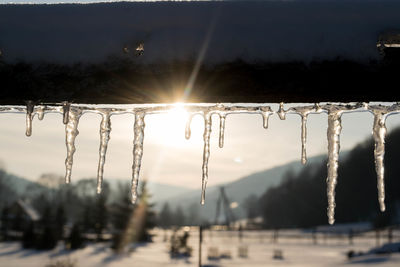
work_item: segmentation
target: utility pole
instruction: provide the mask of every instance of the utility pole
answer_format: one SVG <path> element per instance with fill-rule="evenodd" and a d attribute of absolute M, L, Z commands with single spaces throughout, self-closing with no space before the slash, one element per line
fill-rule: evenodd
<path fill-rule="evenodd" d="M 200 224 L 199 229 L 199 256 L 198 267 L 201 267 L 202 263 L 201 261 L 202 255 L 202 243 L 203 235 L 202 230 L 203 232 L 203 228 Z"/>

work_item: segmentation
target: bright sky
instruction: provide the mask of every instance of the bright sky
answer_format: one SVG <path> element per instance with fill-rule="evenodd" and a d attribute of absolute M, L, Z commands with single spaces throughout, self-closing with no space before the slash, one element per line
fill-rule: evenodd
<path fill-rule="evenodd" d="M 222 149 L 218 147 L 219 120 L 217 116 L 213 117 L 213 128 L 211 142 L 211 154 L 209 164 L 209 186 L 238 179 L 246 175 L 296 160 L 300 161 L 301 150 L 300 135 L 300 116 L 288 114 L 286 120 L 281 121 L 276 114 L 270 118 L 269 129 L 263 129 L 261 115 L 229 115 L 226 122 L 225 145 Z M 200 188 L 203 145 L 203 119 L 199 116 L 194 117 L 192 124 L 192 135 L 190 140 L 184 139 L 186 120 L 180 113 L 173 115 L 147 115 L 146 120 L 144 152 L 141 175 L 151 181 L 193 188 Z M 56 173 L 64 176 L 65 168 L 64 163 L 66 154 L 65 135 L 61 114 L 47 114 L 42 122 L 35 117 L 33 124 L 33 132 L 31 137 L 25 137 L 25 114 L 0 114 L 0 160 L 9 172 L 35 181 L 43 173 Z M 132 170 L 133 127 L 134 119 L 133 115 L 117 115 L 112 117 L 112 132 L 107 154 L 104 177 L 118 178 L 130 181 Z M 79 134 L 76 140 L 76 150 L 71 180 L 96 177 L 98 160 L 100 115 L 86 114 L 80 119 Z M 342 121 L 341 150 L 350 149 L 356 144 L 371 136 L 372 116 L 369 112 L 343 114 Z M 327 114 L 311 114 L 308 119 L 307 156 L 326 154 L 327 150 L 326 132 Z M 400 115 L 389 116 L 387 123 L 388 131 L 400 125 Z M 278 106 L 272 103 L 273 110 L 277 110 Z"/>

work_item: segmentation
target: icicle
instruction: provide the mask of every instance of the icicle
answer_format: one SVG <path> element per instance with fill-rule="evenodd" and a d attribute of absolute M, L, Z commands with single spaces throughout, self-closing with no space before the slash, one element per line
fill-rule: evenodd
<path fill-rule="evenodd" d="M 342 111 L 339 109 L 330 109 L 328 113 L 328 128 L 327 132 L 328 146 L 328 161 L 327 165 L 328 169 L 327 184 L 327 188 L 328 206 L 327 213 L 329 221 L 329 224 L 333 224 L 335 220 L 334 218 L 335 206 L 335 189 L 337 182 L 337 175 L 340 145 L 340 135 L 342 127 L 341 124 L 341 117 Z"/>
<path fill-rule="evenodd" d="M 373 136 L 375 143 L 374 153 L 375 161 L 375 167 L 377 175 L 377 179 L 378 199 L 381 211 L 384 212 L 385 210 L 385 197 L 384 174 L 384 165 L 385 143 L 385 136 L 387 130 L 385 124 L 386 118 L 386 114 L 378 110 L 374 110 Z"/>
<path fill-rule="evenodd" d="M 76 150 L 75 145 L 75 141 L 76 137 L 79 133 L 78 129 L 78 125 L 80 117 L 82 114 L 82 110 L 78 108 L 74 108 L 69 110 L 68 115 L 68 122 L 65 127 L 66 133 L 66 141 L 67 153 L 67 157 L 65 161 L 66 170 L 65 181 L 67 184 L 70 183 L 71 179 L 71 174 L 73 162 L 73 156 Z"/>
<path fill-rule="evenodd" d="M 315 112 L 319 113 L 322 112 L 323 109 L 321 107 L 319 103 L 315 103 L 314 106 L 314 108 Z"/>
<path fill-rule="evenodd" d="M 291 111 L 297 113 L 301 118 L 301 141 L 302 147 L 301 158 L 301 162 L 303 165 L 306 164 L 307 160 L 306 149 L 307 127 L 307 121 L 308 115 L 312 112 L 321 112 L 322 110 L 317 103 L 313 106 L 297 107 L 293 107 L 289 109 L 289 113 Z"/>
<path fill-rule="evenodd" d="M 132 168 L 133 173 L 132 173 L 131 196 L 132 196 L 131 200 L 133 204 L 137 202 L 137 189 L 141 164 L 141 161 L 143 153 L 144 130 L 145 124 L 144 119 L 145 115 L 144 111 L 135 113 L 134 134 L 134 139 L 133 143 L 134 145 L 134 149 L 133 154 L 134 160 Z"/>
<path fill-rule="evenodd" d="M 104 165 L 105 163 L 106 153 L 109 140 L 110 140 L 111 124 L 110 116 L 111 116 L 109 112 L 104 112 L 106 113 L 102 113 L 102 120 L 100 126 L 100 142 L 99 155 L 99 159 L 97 177 L 97 194 L 101 193 L 103 180 Z"/>
<path fill-rule="evenodd" d="M 206 112 L 204 115 L 204 136 L 203 134 L 204 142 L 203 156 L 202 173 L 202 184 L 201 201 L 201 205 L 204 205 L 205 201 L 205 192 L 208 179 L 208 164 L 210 153 L 210 139 L 212 127 L 212 116 L 211 112 Z"/>
<path fill-rule="evenodd" d="M 262 107 L 261 110 L 261 114 L 263 118 L 263 128 L 267 129 L 268 128 L 268 124 L 269 116 L 273 114 L 273 112 L 270 107 Z"/>
<path fill-rule="evenodd" d="M 307 114 L 301 114 L 302 125 L 301 128 L 301 139 L 302 147 L 301 162 L 304 166 L 307 162 L 306 147 L 307 127 L 306 125 L 307 123 Z"/>
<path fill-rule="evenodd" d="M 190 114 L 188 117 L 185 130 L 185 137 L 187 140 L 190 139 L 191 133 L 191 122 L 194 115 L 195 114 Z"/>
<path fill-rule="evenodd" d="M 226 115 L 224 114 L 219 114 L 220 121 L 219 138 L 219 147 L 222 148 L 223 148 L 224 144 L 224 135 L 225 127 Z"/>
<path fill-rule="evenodd" d="M 26 104 L 26 136 L 31 136 L 32 132 L 32 122 L 33 116 L 32 116 L 34 108 L 34 103 L 31 101 L 27 101 Z"/>
<path fill-rule="evenodd" d="M 69 119 L 70 103 L 66 101 L 64 102 L 63 103 L 63 123 L 66 124 L 67 124 Z"/>
<path fill-rule="evenodd" d="M 43 120 L 44 116 L 44 112 L 45 108 L 44 106 L 40 106 L 37 111 L 38 117 L 39 120 Z"/>
<path fill-rule="evenodd" d="M 283 106 L 283 102 L 281 102 L 279 108 L 278 112 L 277 112 L 279 116 L 279 117 L 281 120 L 285 120 L 286 118 L 286 113 Z"/>

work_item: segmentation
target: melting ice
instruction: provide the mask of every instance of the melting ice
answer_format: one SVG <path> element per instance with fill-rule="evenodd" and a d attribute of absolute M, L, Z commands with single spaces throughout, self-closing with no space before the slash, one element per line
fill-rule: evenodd
<path fill-rule="evenodd" d="M 221 149 L 224 145 L 226 119 L 228 115 L 242 113 L 262 115 L 262 126 L 267 130 L 269 117 L 276 113 L 281 120 L 285 120 L 287 114 L 298 114 L 301 119 L 301 163 L 306 165 L 307 159 L 306 153 L 307 123 L 308 115 L 312 113 L 328 113 L 328 119 L 327 137 L 328 143 L 327 184 L 327 197 L 328 201 L 327 214 L 329 223 L 334 224 L 335 204 L 335 189 L 338 178 L 339 152 L 340 148 L 341 120 L 342 113 L 358 111 L 370 111 L 374 117 L 372 133 L 375 144 L 374 154 L 377 179 L 378 199 L 381 211 L 385 210 L 384 162 L 386 127 L 385 123 L 388 116 L 400 112 L 400 104 L 394 104 L 390 106 L 361 104 L 333 104 L 301 106 L 284 109 L 284 103 L 280 103 L 277 111 L 273 111 L 270 106 L 249 104 L 245 105 L 223 104 L 186 104 L 185 108 L 189 115 L 185 131 L 185 138 L 189 139 L 191 135 L 191 122 L 194 115 L 201 115 L 204 119 L 203 148 L 201 205 L 205 203 L 205 194 L 208 177 L 208 163 L 210 159 L 210 140 L 212 128 L 212 115 L 219 115 L 219 145 Z M 65 129 L 67 156 L 65 162 L 66 169 L 65 182 L 70 184 L 73 164 L 73 157 L 76 150 L 75 139 L 79 133 L 78 126 L 80 117 L 87 112 L 97 113 L 101 116 L 99 157 L 97 176 L 97 193 L 101 192 L 107 148 L 111 131 L 111 115 L 130 113 L 135 115 L 134 129 L 131 192 L 132 202 L 135 203 L 138 197 L 137 193 L 143 149 L 145 121 L 147 115 L 167 112 L 175 107 L 171 105 L 140 105 L 118 108 L 77 105 L 66 102 L 56 105 L 36 105 L 31 101 L 27 101 L 25 107 L 15 106 L 8 106 L 0 107 L 0 112 L 26 113 L 26 136 L 32 136 L 32 121 L 36 113 L 40 121 L 44 118 L 45 113 L 52 112 L 62 113 Z"/>

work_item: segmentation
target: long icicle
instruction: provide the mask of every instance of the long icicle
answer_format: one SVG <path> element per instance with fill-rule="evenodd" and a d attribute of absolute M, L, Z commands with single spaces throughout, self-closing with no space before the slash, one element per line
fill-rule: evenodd
<path fill-rule="evenodd" d="M 26 104 L 26 136 L 31 136 L 32 132 L 32 123 L 33 115 L 34 105 L 33 101 L 27 101 Z"/>
<path fill-rule="evenodd" d="M 190 139 L 191 135 L 191 122 L 194 115 L 195 114 L 189 114 L 189 117 L 188 115 L 185 131 L 185 137 L 187 140 Z"/>
<path fill-rule="evenodd" d="M 135 113 L 134 132 L 134 138 L 133 145 L 134 143 L 133 156 L 133 161 L 132 172 L 131 195 L 131 200 L 133 204 L 136 203 L 138 196 L 137 192 L 137 188 L 139 180 L 140 169 L 141 165 L 141 161 L 143 154 L 144 131 L 145 125 L 144 119 L 146 113 L 142 112 Z"/>
<path fill-rule="evenodd" d="M 71 180 L 71 176 L 73 161 L 73 156 L 76 150 L 75 145 L 75 140 L 77 135 L 79 134 L 78 127 L 80 117 L 82 114 L 82 110 L 78 108 L 71 108 L 68 113 L 68 122 L 65 127 L 66 135 L 67 159 L 66 157 L 65 164 L 66 168 L 65 181 L 68 185 L 69 184 Z"/>
<path fill-rule="evenodd" d="M 337 183 L 337 179 L 338 173 L 337 174 L 338 166 L 339 155 L 340 145 L 340 135 L 342 127 L 341 124 L 341 118 L 342 110 L 332 109 L 328 113 L 328 128 L 327 132 L 328 146 L 328 161 L 327 166 L 328 170 L 327 181 L 327 191 L 328 205 L 327 212 L 329 224 L 333 224 L 335 220 L 334 218 L 335 210 L 335 188 Z"/>
<path fill-rule="evenodd" d="M 301 114 L 301 139 L 302 147 L 301 162 L 304 166 L 307 162 L 306 147 L 307 129 L 307 120 L 308 114 Z"/>
<path fill-rule="evenodd" d="M 204 205 L 205 201 L 205 192 L 208 179 L 208 163 L 210 155 L 210 139 L 212 127 L 212 116 L 211 112 L 206 112 L 204 115 L 204 132 L 203 136 L 204 142 L 203 156 L 202 173 L 202 182 L 201 201 L 201 205 Z"/>
<path fill-rule="evenodd" d="M 319 104 L 316 104 L 312 106 L 297 107 L 293 107 L 288 110 L 290 112 L 294 112 L 299 115 L 300 115 L 301 119 L 301 143 L 302 147 L 301 152 L 301 162 L 304 166 L 307 162 L 306 144 L 307 134 L 307 121 L 308 115 L 312 112 L 322 112 L 322 109 L 317 105 Z"/>
<path fill-rule="evenodd" d="M 99 159 L 97 175 L 97 193 L 100 194 L 102 189 L 103 178 L 105 159 L 106 161 L 106 155 L 108 143 L 110 139 L 111 125 L 111 118 L 110 120 L 111 115 L 109 112 L 106 112 L 102 113 L 102 120 L 100 126 L 100 142 L 99 155 Z"/>
<path fill-rule="evenodd" d="M 387 130 L 385 123 L 387 114 L 379 111 L 374 111 L 373 136 L 375 143 L 374 151 L 375 163 L 375 167 L 377 175 L 377 179 L 378 199 L 381 211 L 384 212 L 386 208 L 385 207 L 385 195 L 384 172 L 384 165 L 385 143 L 385 138 Z"/>
<path fill-rule="evenodd" d="M 224 144 L 224 136 L 225 128 L 226 114 L 219 114 L 220 121 L 219 136 L 219 147 L 222 148 L 223 148 Z"/>

